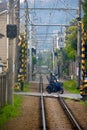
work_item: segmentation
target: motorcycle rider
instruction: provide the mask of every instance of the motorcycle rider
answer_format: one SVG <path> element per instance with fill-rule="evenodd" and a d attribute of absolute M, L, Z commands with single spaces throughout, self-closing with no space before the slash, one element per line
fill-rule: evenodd
<path fill-rule="evenodd" d="M 59 82 L 58 83 L 57 79 L 53 73 L 51 71 L 49 79 L 49 83 L 53 86 L 53 91 L 55 91 L 60 90 L 61 86 Z"/>
<path fill-rule="evenodd" d="M 54 81 L 58 81 L 57 80 L 53 73 L 51 71 L 49 81 L 50 83 L 54 83 Z"/>
<path fill-rule="evenodd" d="M 47 93 L 56 92 L 60 91 L 62 95 L 63 91 L 60 81 L 59 83 L 57 80 L 57 79 L 53 73 L 51 71 L 49 79 L 47 76 L 47 78 L 49 82 L 49 84 L 46 88 L 46 90 L 49 92 Z"/>
<path fill-rule="evenodd" d="M 57 88 L 56 89 L 56 84 L 57 80 L 54 74 L 51 72 L 50 74 L 49 83 L 53 86 L 53 90 L 54 92 Z"/>

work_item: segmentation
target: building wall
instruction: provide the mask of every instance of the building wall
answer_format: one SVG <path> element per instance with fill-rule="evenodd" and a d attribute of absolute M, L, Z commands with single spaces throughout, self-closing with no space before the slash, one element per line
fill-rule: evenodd
<path fill-rule="evenodd" d="M 5 11 L 5 12 L 0 14 L 0 33 L 4 35 L 5 36 L 0 39 L 0 57 L 2 59 L 2 63 L 7 64 L 8 61 L 8 51 L 9 51 L 9 44 L 8 44 L 9 41 L 8 41 L 7 34 L 6 34 L 6 25 L 7 25 L 7 11 Z M 15 45 L 16 45 L 16 38 L 13 40 L 13 62 L 15 60 Z M 15 20 L 14 20 L 14 23 L 15 23 Z M 7 42 L 8 41 L 8 42 Z"/>
<path fill-rule="evenodd" d="M 0 41 L 0 58 L 1 58 L 3 63 L 6 63 L 7 61 L 7 44 L 6 31 L 7 17 L 7 12 L 3 12 L 5 13 L 0 14 L 0 33 L 4 35 L 5 36 L 1 38 Z"/>

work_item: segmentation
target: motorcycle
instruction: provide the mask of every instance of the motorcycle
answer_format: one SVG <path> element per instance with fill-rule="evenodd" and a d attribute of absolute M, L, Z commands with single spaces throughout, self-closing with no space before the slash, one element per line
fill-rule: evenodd
<path fill-rule="evenodd" d="M 54 93 L 59 92 L 61 94 L 65 93 L 64 92 L 64 90 L 62 86 L 63 86 L 63 83 L 58 81 L 57 80 L 55 76 L 56 81 L 55 79 L 53 82 L 50 82 L 50 81 L 47 76 L 48 82 L 49 80 L 49 83 L 46 88 L 46 90 L 49 94 L 53 92 L 56 92 Z"/>

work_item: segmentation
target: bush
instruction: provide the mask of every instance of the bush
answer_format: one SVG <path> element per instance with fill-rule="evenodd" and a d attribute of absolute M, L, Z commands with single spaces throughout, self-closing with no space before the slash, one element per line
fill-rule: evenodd
<path fill-rule="evenodd" d="M 6 104 L 4 107 L 0 108 L 0 126 L 1 128 L 4 124 L 6 122 L 13 117 L 15 117 L 19 115 L 20 115 L 21 111 L 20 109 L 22 104 L 22 98 L 23 100 L 22 96 L 15 95 L 14 98 L 14 105 L 10 105 Z"/>

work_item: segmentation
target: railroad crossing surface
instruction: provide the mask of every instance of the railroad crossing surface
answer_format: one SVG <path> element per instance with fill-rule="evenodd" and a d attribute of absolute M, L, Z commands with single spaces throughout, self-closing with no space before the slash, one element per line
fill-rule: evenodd
<path fill-rule="evenodd" d="M 58 97 L 59 96 L 58 93 L 53 93 L 49 94 L 46 92 L 42 93 L 36 92 L 14 92 L 14 94 L 22 95 L 27 96 L 41 96 L 42 95 L 46 97 Z M 79 94 L 75 94 L 63 93 L 65 94 L 60 94 L 61 97 L 73 99 L 78 100 L 79 100 L 83 97 Z"/>

